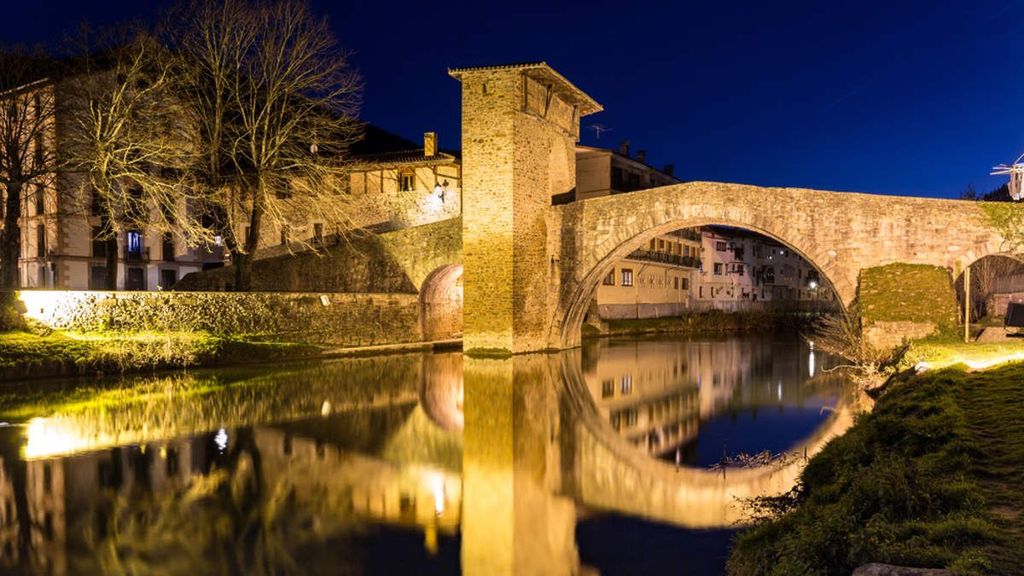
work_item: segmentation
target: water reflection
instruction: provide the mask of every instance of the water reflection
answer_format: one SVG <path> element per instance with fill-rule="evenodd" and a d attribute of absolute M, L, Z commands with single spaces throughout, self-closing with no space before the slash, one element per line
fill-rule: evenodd
<path fill-rule="evenodd" d="M 591 342 L 583 351 L 584 379 L 598 411 L 624 440 L 646 453 L 681 464 L 707 466 L 742 453 L 751 454 L 766 450 L 776 453 L 793 448 L 830 417 L 843 388 L 839 374 L 827 372 L 837 361 L 814 351 L 813 346 L 794 335 L 784 336 L 771 335 L 705 339 L 608 339 Z"/>
<path fill-rule="evenodd" d="M 7 572 L 42 574 L 311 574 L 366 573 L 573 574 L 592 561 L 576 544 L 584 520 L 608 511 L 676 526 L 722 526 L 736 520 L 735 497 L 788 489 L 800 467 L 729 471 L 728 477 L 655 459 L 701 440 L 719 417 L 774 405 L 810 404 L 825 397 L 835 408 L 803 442 L 813 450 L 853 419 L 834 389 L 805 378 L 811 358 L 794 359 L 782 351 L 788 344 L 747 340 L 715 343 L 654 340 L 604 342 L 589 350 L 500 360 L 465 359 L 459 354 L 413 355 L 245 370 L 215 371 L 91 383 L 87 389 L 66 382 L 0 396 L 1 418 L 18 424 L 0 430 L 0 567 Z"/>

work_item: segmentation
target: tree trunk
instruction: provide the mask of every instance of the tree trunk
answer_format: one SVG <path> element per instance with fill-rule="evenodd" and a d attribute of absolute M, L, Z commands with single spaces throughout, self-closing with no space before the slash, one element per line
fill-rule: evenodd
<path fill-rule="evenodd" d="M 252 268 L 255 252 L 258 246 L 261 230 L 262 218 L 264 210 L 262 194 L 263 189 L 260 183 L 253 197 L 253 204 L 249 232 L 245 240 L 245 254 L 232 254 L 233 262 L 235 262 L 236 282 L 235 290 L 242 292 L 252 291 Z"/>
<path fill-rule="evenodd" d="M 0 289 L 13 290 L 19 288 L 19 266 L 21 243 L 19 221 L 21 214 L 21 200 L 22 184 L 18 182 L 11 182 L 7 184 L 4 220 L 4 227 L 0 235 Z"/>
<path fill-rule="evenodd" d="M 106 248 L 106 280 L 105 289 L 112 291 L 117 290 L 118 276 L 118 265 L 119 261 L 118 254 L 118 239 L 116 236 L 105 240 Z"/>

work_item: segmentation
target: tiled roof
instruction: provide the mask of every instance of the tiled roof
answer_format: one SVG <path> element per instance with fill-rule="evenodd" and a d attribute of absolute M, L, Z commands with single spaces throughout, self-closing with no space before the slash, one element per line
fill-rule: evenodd
<path fill-rule="evenodd" d="M 384 153 L 359 155 L 354 157 L 355 162 L 358 164 L 364 163 L 369 164 L 397 164 L 414 163 L 447 162 L 457 159 L 455 155 L 444 152 L 439 152 L 431 156 L 425 156 L 423 148 L 409 150 L 386 152 Z"/>
<path fill-rule="evenodd" d="M 543 61 L 539 62 L 486 66 L 455 68 L 449 69 L 449 75 L 460 80 L 463 74 L 470 72 L 501 70 L 519 70 L 536 79 L 549 83 L 555 87 L 564 95 L 568 97 L 570 102 L 578 106 L 581 115 L 586 115 L 602 111 L 603 107 L 587 94 L 573 84 Z"/>

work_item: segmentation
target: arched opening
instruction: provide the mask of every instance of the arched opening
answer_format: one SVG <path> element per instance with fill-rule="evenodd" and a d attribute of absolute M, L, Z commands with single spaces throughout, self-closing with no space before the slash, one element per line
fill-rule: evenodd
<path fill-rule="evenodd" d="M 771 233 L 748 226 L 710 222 L 673 222 L 646 229 L 607 253 L 585 274 L 568 303 L 561 325 L 561 343 L 566 347 L 578 345 L 583 323 L 593 323 L 595 314 L 602 320 L 664 318 L 710 309 L 727 311 L 801 309 L 808 313 L 830 313 L 844 310 L 847 304 L 829 274 L 803 251 Z M 732 258 L 714 258 L 719 254 L 731 254 Z M 844 286 L 846 292 L 852 293 L 852 286 Z M 698 257 L 692 254 L 699 247 Z"/>
<path fill-rule="evenodd" d="M 818 315 L 843 311 L 843 305 L 826 273 L 800 251 L 777 238 L 759 231 L 713 223 L 681 228 L 677 222 L 641 232 L 600 259 L 568 312 L 578 331 L 585 322 L 604 334 L 588 328 L 580 356 L 582 381 L 600 419 L 620 441 L 653 460 L 706 472 L 713 466 L 767 453 L 766 461 L 801 448 L 834 420 L 829 412 L 839 406 L 845 386 L 840 374 L 826 371 L 839 360 L 820 352 L 806 336 Z"/>
<path fill-rule="evenodd" d="M 976 259 L 970 265 L 970 288 L 969 292 L 970 308 L 970 321 L 975 328 L 972 332 L 973 337 L 978 337 L 990 327 L 989 337 L 1003 335 L 1003 320 L 1010 303 L 1024 303 L 1024 262 L 1017 255 L 1003 254 L 991 254 Z M 955 280 L 957 300 L 962 322 L 968 293 L 965 289 L 965 273 L 961 272 Z"/>
<path fill-rule="evenodd" d="M 422 285 L 419 298 L 421 330 L 425 341 L 445 340 L 462 337 L 463 327 L 463 286 L 462 282 L 463 268 L 462 264 L 449 264 L 436 269 L 427 276 Z"/>

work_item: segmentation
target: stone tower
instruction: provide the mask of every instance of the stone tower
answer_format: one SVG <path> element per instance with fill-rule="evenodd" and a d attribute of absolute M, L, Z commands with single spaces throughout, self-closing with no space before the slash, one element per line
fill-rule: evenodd
<path fill-rule="evenodd" d="M 551 246 L 557 246 L 560 225 L 551 215 L 552 196 L 572 192 L 575 187 L 575 151 L 581 117 L 602 110 L 600 105 L 543 62 L 539 63 L 452 69 L 448 73 L 462 83 L 462 115 L 464 302 L 464 349 L 470 354 L 511 354 L 541 350 L 558 345 L 548 340 L 558 291 L 557 256 Z"/>

